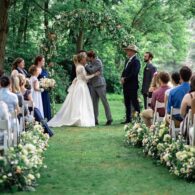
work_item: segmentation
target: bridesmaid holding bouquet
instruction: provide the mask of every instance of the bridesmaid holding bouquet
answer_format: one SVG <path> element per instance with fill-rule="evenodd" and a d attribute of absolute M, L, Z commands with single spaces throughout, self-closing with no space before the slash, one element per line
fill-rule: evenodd
<path fill-rule="evenodd" d="M 45 60 L 44 56 L 40 55 L 36 57 L 35 60 L 34 64 L 36 65 L 39 70 L 40 74 L 39 73 L 38 79 L 41 80 L 43 78 L 48 78 L 49 76 L 48 72 L 47 71 L 44 67 L 45 67 Z M 44 117 L 47 118 L 48 122 L 51 118 L 51 112 L 50 99 L 49 94 L 47 90 L 43 90 L 45 91 L 41 93 L 42 97 L 43 107 L 44 113 Z"/>

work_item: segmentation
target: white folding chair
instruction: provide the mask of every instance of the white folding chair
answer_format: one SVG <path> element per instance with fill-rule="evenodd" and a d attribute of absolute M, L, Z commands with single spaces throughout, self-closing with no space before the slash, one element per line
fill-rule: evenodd
<path fill-rule="evenodd" d="M 10 134 L 9 121 L 7 120 L 0 120 L 0 136 L 3 136 L 3 142 L 1 146 L 0 144 L 0 150 L 1 150 L 5 151 L 9 146 L 9 139 L 10 135 L 8 134 Z"/>
<path fill-rule="evenodd" d="M 152 98 L 147 97 L 147 109 L 151 107 L 149 105 L 151 104 Z"/>
<path fill-rule="evenodd" d="M 189 109 L 188 114 L 188 119 L 187 124 L 188 122 L 187 126 L 190 127 L 193 125 L 193 118 L 192 111 L 193 110 Z"/>
<path fill-rule="evenodd" d="M 24 131 L 25 130 L 25 126 L 24 113 L 25 108 L 24 105 L 21 107 L 20 108 L 20 112 L 21 116 L 19 122 L 19 126 L 20 132 Z"/>
<path fill-rule="evenodd" d="M 177 127 L 176 129 L 175 124 L 175 122 L 173 116 L 176 115 L 180 115 L 180 109 L 171 107 L 170 123 L 170 133 L 172 138 L 176 138 L 176 137 L 180 132 L 180 127 Z"/>
<path fill-rule="evenodd" d="M 195 115 L 194 113 L 193 117 L 191 112 L 191 125 L 189 127 L 189 142 L 191 146 L 195 146 Z"/>
<path fill-rule="evenodd" d="M 11 114 L 10 120 L 11 118 L 10 123 L 11 121 L 11 131 L 12 145 L 15 146 L 18 144 L 19 136 L 20 127 L 19 126 L 19 122 L 18 120 L 16 111 L 13 112 L 9 114 Z"/>
<path fill-rule="evenodd" d="M 24 103 L 24 107 L 25 105 L 28 109 L 28 111 L 31 113 L 29 114 L 33 116 L 34 116 L 34 105 L 32 101 L 26 101 L 25 99 Z M 29 108 L 32 108 L 32 111 L 30 112 L 29 109 Z"/>
<path fill-rule="evenodd" d="M 156 111 L 160 108 L 164 108 L 165 110 L 165 103 L 163 102 L 156 101 L 155 106 L 154 114 L 153 119 L 153 124 L 154 126 L 156 122 L 162 122 L 164 118 L 165 117 L 160 117 L 158 111 Z"/>

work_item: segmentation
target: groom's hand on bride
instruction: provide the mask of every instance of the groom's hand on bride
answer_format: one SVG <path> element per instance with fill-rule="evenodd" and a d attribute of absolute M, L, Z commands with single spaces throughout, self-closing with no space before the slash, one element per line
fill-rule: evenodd
<path fill-rule="evenodd" d="M 98 76 L 101 74 L 100 71 L 98 71 L 93 75 Z"/>
<path fill-rule="evenodd" d="M 120 81 L 122 85 L 125 83 L 125 78 L 123 76 Z"/>

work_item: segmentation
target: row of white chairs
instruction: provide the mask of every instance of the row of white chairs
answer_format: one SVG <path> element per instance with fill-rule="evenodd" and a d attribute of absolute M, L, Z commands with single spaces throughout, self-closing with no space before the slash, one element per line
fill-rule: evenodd
<path fill-rule="evenodd" d="M 175 126 L 175 121 L 173 116 L 176 115 L 180 114 L 180 109 L 175 108 L 171 107 L 170 120 L 170 126 L 169 124 L 170 133 L 171 137 L 176 139 L 179 134 L 181 134 L 181 128 Z M 191 145 L 195 146 L 195 113 L 193 116 L 191 110 L 189 110 L 188 115 L 188 119 L 187 124 L 189 128 L 189 133 L 190 145 Z M 155 106 L 154 114 L 153 119 L 153 125 L 157 122 L 163 122 L 167 114 L 168 113 L 165 113 L 165 117 L 160 117 L 158 112 L 157 110 L 161 108 L 165 108 L 165 103 L 160 102 L 156 101 Z M 147 104 L 148 106 L 150 102 L 151 104 L 151 99 L 148 101 L 147 99 Z"/>
<path fill-rule="evenodd" d="M 16 146 L 19 142 L 20 137 L 20 133 L 23 131 L 25 131 L 25 118 L 24 114 L 25 110 L 25 106 L 26 107 L 28 111 L 30 106 L 31 107 L 33 108 L 33 102 L 29 101 L 24 101 L 24 104 L 22 108 L 20 108 L 20 115 L 21 113 L 20 121 L 18 121 L 17 113 L 15 111 L 12 113 L 10 113 L 10 115 L 9 119 L 5 120 L 0 120 L 0 136 L 3 137 L 2 143 L 0 146 L 0 150 L 6 151 L 8 147 Z M 33 118 L 34 113 L 33 112 L 29 113 Z"/>

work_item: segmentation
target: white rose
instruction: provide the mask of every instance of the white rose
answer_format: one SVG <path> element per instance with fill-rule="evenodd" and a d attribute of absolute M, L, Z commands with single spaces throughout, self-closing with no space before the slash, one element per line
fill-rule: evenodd
<path fill-rule="evenodd" d="M 171 136 L 169 134 L 165 134 L 163 140 L 165 142 L 167 142 L 171 140 Z"/>
<path fill-rule="evenodd" d="M 2 178 L 5 180 L 7 179 L 7 176 L 5 175 L 4 174 Z"/>
<path fill-rule="evenodd" d="M 133 126 L 133 129 L 136 129 L 140 127 L 140 125 L 141 124 L 137 123 Z"/>
<path fill-rule="evenodd" d="M 178 170 L 174 170 L 174 174 L 178 176 L 179 176 L 179 171 Z"/>
<path fill-rule="evenodd" d="M 124 125 L 124 131 L 127 131 L 128 129 L 128 125 Z"/>
<path fill-rule="evenodd" d="M 3 161 L 4 159 L 4 157 L 0 156 L 0 161 Z"/>
<path fill-rule="evenodd" d="M 34 180 L 35 178 L 35 176 L 31 174 L 28 174 L 27 178 L 30 180 Z"/>

